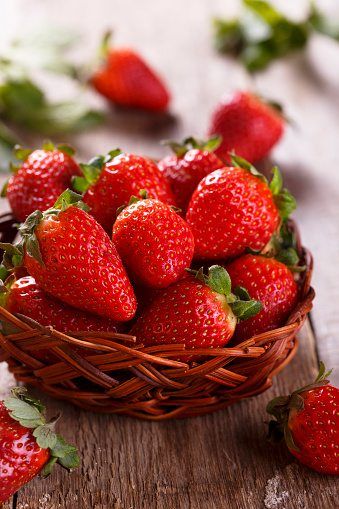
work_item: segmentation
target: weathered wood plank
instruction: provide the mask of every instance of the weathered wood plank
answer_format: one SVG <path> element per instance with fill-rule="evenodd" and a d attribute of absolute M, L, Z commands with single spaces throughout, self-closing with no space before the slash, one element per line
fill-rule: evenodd
<path fill-rule="evenodd" d="M 188 508 L 197 509 L 214 508 L 293 509 L 304 507 L 311 509 L 335 507 L 337 496 L 335 479 L 318 475 L 297 464 L 283 446 L 279 447 L 271 445 L 266 441 L 265 406 L 271 397 L 303 383 L 315 374 L 316 356 L 312 331 L 307 323 L 300 335 L 300 348 L 295 360 L 277 379 L 274 388 L 259 397 L 243 402 L 222 412 L 199 418 L 159 423 L 150 423 L 122 417 L 97 415 L 81 412 L 67 405 L 63 406 L 62 432 L 70 439 L 75 439 L 79 444 L 83 460 L 81 469 L 67 477 L 66 473 L 57 470 L 47 481 L 36 480 L 19 492 L 19 504 L 26 509 L 77 507 L 84 509 L 114 508 L 119 509 L 169 509 Z M 49 400 L 52 415 L 56 410 L 57 403 Z"/>

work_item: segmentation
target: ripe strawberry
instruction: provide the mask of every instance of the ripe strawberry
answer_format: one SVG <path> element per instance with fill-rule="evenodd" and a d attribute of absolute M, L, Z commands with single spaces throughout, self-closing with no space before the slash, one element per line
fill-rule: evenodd
<path fill-rule="evenodd" d="M 220 137 L 214 137 L 207 141 L 198 141 L 193 138 L 186 138 L 182 144 L 171 142 L 168 143 L 174 151 L 174 155 L 168 156 L 161 160 L 158 164 L 158 166 L 169 182 L 178 207 L 185 211 L 193 192 L 201 180 L 207 175 L 217 169 L 224 167 L 224 163 L 216 156 L 214 152 L 219 145 L 221 141 Z"/>
<path fill-rule="evenodd" d="M 132 328 L 131 333 L 137 337 L 138 342 L 147 345 L 169 344 L 173 343 L 184 344 L 188 349 L 222 347 L 231 339 L 238 319 L 246 319 L 255 314 L 261 309 L 261 303 L 251 300 L 247 294 L 243 301 L 231 293 L 231 280 L 226 270 L 219 266 L 213 266 L 209 268 L 208 276 L 203 275 L 202 270 L 192 271 L 197 277 L 191 276 L 183 279 L 163 290 L 153 302 L 145 309 Z"/>
<path fill-rule="evenodd" d="M 117 49 L 109 47 L 109 34 L 107 34 L 104 40 L 101 55 L 103 59 L 102 66 L 95 72 L 91 78 L 91 83 L 97 91 L 113 103 L 125 107 L 129 107 L 161 112 L 167 109 L 170 99 L 170 95 L 164 83 L 149 65 L 143 60 L 141 56 L 131 49 L 125 48 L 119 48 Z"/>
<path fill-rule="evenodd" d="M 74 307 L 117 321 L 127 321 L 134 316 L 136 309 L 136 301 L 133 290 L 116 249 L 100 225 L 83 209 L 85 205 L 79 201 L 80 196 L 68 190 L 59 197 L 53 208 L 43 213 L 39 211 L 34 212 L 19 229 L 23 241 L 17 246 L 2 244 L 1 248 L 8 249 L 3 261 L 5 266 L 10 264 L 19 265 L 23 262 L 28 272 L 42 289 L 53 296 Z"/>
<path fill-rule="evenodd" d="M 261 250 L 268 242 L 282 220 L 286 219 L 296 206 L 295 200 L 282 185 L 282 180 L 278 168 L 273 168 L 273 178 L 270 184 L 257 170 L 246 161 L 236 156 L 232 156 L 233 167 L 229 167 L 214 171 L 200 182 L 191 199 L 186 216 L 186 220 L 191 227 L 195 238 L 195 259 L 204 260 L 220 260 L 240 255 L 248 248 L 255 250 Z"/>
<path fill-rule="evenodd" d="M 151 287 L 160 288 L 168 286 L 181 278 L 186 268 L 190 266 L 194 251 L 194 241 L 192 232 L 186 222 L 170 207 L 157 200 L 149 199 L 139 199 L 133 196 L 129 205 L 119 214 L 113 228 L 112 239 L 124 264 L 137 282 Z"/>
<path fill-rule="evenodd" d="M 79 167 L 72 157 L 74 151 L 68 146 L 61 146 L 55 147 L 52 143 L 46 142 L 41 150 L 36 150 L 32 151 L 16 147 L 15 154 L 18 159 L 22 159 L 23 163 L 19 167 L 12 166 L 13 174 L 10 178 L 7 185 L 4 189 L 2 196 L 7 195 L 12 210 L 14 215 L 18 221 L 23 221 L 32 213 L 36 210 L 44 211 L 52 206 L 60 194 L 70 186 L 72 177 L 81 174 Z"/>
<path fill-rule="evenodd" d="M 150 197 L 172 205 L 175 203 L 167 181 L 154 162 L 149 159 L 137 155 L 122 153 L 118 150 L 110 152 L 106 157 L 100 156 L 94 158 L 86 165 L 81 165 L 84 177 L 76 177 L 73 182 L 75 190 L 84 193 L 83 200 L 90 208 L 91 213 L 107 232 L 111 233 L 113 224 L 116 218 L 117 209 L 121 206 L 127 205 L 131 196 L 139 194 L 140 190 L 145 189 Z"/>
<path fill-rule="evenodd" d="M 32 276 L 21 277 L 17 280 L 13 279 L 6 281 L 5 289 L 7 290 L 2 296 L 1 303 L 7 310 L 14 314 L 19 313 L 28 317 L 45 326 L 50 326 L 59 331 L 66 333 L 82 331 L 95 331 L 116 332 L 116 324 L 111 320 L 96 316 L 72 307 L 46 294 L 36 283 Z"/>
<path fill-rule="evenodd" d="M 253 163 L 265 157 L 279 140 L 284 132 L 284 126 L 285 122 L 282 116 L 280 107 L 272 103 L 265 102 L 260 98 L 248 92 L 235 92 L 232 96 L 225 99 L 218 105 L 212 115 L 209 131 L 209 135 L 221 135 L 223 141 L 215 153 L 221 158 L 229 162 L 229 152 L 234 151 L 240 156 Z"/>
<path fill-rule="evenodd" d="M 38 401 L 28 396 L 24 388 L 14 388 L 12 392 L 12 396 L 0 403 L 0 504 L 4 502 L 40 472 L 45 476 L 49 475 L 54 464 L 58 463 L 68 469 L 75 468 L 80 464 L 76 448 L 68 443 L 53 431 L 57 418 L 47 423 L 44 414 L 44 406 Z"/>
<path fill-rule="evenodd" d="M 339 415 L 338 411 L 339 399 L 339 389 L 329 384 L 327 378 L 332 371 L 325 372 L 324 364 L 320 363 L 319 373 L 314 383 L 297 390 L 288 396 L 283 396 L 273 399 L 267 406 L 267 412 L 276 418 L 270 422 L 270 437 L 276 439 L 284 438 L 291 453 L 304 465 L 323 474 L 339 475 L 338 433 L 339 427 Z"/>
<path fill-rule="evenodd" d="M 283 325 L 294 308 L 297 302 L 298 294 L 298 288 L 291 271 L 287 266 L 275 259 L 263 256 L 250 254 L 246 254 L 238 258 L 226 266 L 232 280 L 232 284 L 235 286 L 245 287 L 253 298 L 261 302 L 263 307 L 260 313 L 245 322 L 242 322 L 237 325 L 235 336 L 237 340 L 244 340 L 260 333 L 271 330 Z"/>

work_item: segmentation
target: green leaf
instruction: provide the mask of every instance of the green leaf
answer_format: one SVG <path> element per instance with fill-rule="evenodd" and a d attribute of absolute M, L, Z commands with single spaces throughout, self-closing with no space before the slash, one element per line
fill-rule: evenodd
<path fill-rule="evenodd" d="M 276 165 L 272 170 L 273 177 L 269 185 L 271 191 L 273 195 L 277 195 L 281 192 L 283 184 L 283 181 L 281 173 Z"/>
<path fill-rule="evenodd" d="M 0 279 L 1 281 L 5 281 L 7 278 L 9 274 L 9 272 L 3 264 L 0 264 Z"/>
<path fill-rule="evenodd" d="M 319 363 L 319 371 L 317 376 L 315 380 L 316 383 L 319 382 L 326 380 L 331 374 L 333 370 L 331 369 L 327 371 L 326 370 L 325 365 L 321 360 Z"/>
<path fill-rule="evenodd" d="M 206 140 L 201 140 L 193 137 L 189 137 L 185 138 L 182 142 L 178 142 L 169 140 L 164 140 L 160 143 L 163 145 L 169 146 L 172 150 L 178 157 L 182 157 L 190 150 L 194 149 L 198 149 L 202 151 L 206 151 L 213 152 L 221 145 L 222 137 L 218 135 L 215 135 L 210 138 Z"/>
<path fill-rule="evenodd" d="M 256 315 L 262 310 L 262 306 L 261 302 L 253 300 L 245 301 L 238 300 L 230 304 L 231 308 L 237 319 L 241 321 L 246 320 Z"/>
<path fill-rule="evenodd" d="M 277 207 L 279 211 L 280 217 L 284 220 L 288 219 L 291 214 L 296 208 L 297 204 L 295 199 L 291 193 L 286 189 L 284 188 L 278 195 L 274 196 L 274 200 Z"/>
<path fill-rule="evenodd" d="M 44 420 L 41 414 L 37 408 L 22 400 L 18 398 L 10 396 L 11 397 L 6 398 L 4 402 L 5 406 L 10 412 L 11 417 L 21 423 L 21 421 L 32 422 L 30 427 L 34 427 L 44 424 Z"/>
<path fill-rule="evenodd" d="M 225 20 L 214 20 L 213 24 L 214 30 L 214 40 L 216 48 L 220 51 L 238 57 L 248 71 L 255 72 L 263 69 L 276 59 L 283 57 L 299 49 L 304 48 L 311 33 L 311 25 L 308 20 L 297 23 L 292 21 L 266 1 L 260 0 L 243 0 L 243 13 L 239 19 Z"/>
<path fill-rule="evenodd" d="M 250 296 L 247 290 L 244 288 L 240 286 L 238 286 L 234 288 L 233 292 L 240 300 L 247 301 L 251 300 Z"/>
<path fill-rule="evenodd" d="M 36 439 L 36 441 L 39 447 L 43 449 L 53 449 L 53 448 L 57 442 L 57 436 L 56 434 L 50 426 L 46 424 L 47 425 L 42 425 L 35 428 L 33 432 L 33 435 Z"/>
<path fill-rule="evenodd" d="M 32 152 L 32 149 L 22 147 L 21 145 L 16 144 L 14 147 L 13 154 L 15 158 L 21 161 L 25 161 Z"/>
<path fill-rule="evenodd" d="M 238 20 L 234 19 L 229 21 L 218 19 L 213 19 L 214 43 L 217 50 L 222 53 L 234 54 L 237 55 L 243 48 L 245 44 L 244 36 L 243 31 L 241 24 Z"/>
<path fill-rule="evenodd" d="M 231 162 L 234 167 L 238 167 L 244 169 L 250 173 L 252 175 L 257 177 L 261 180 L 265 182 L 267 182 L 267 180 L 264 175 L 257 170 L 252 164 L 243 158 L 231 152 L 230 156 L 231 158 Z"/>
<path fill-rule="evenodd" d="M 72 179 L 72 188 L 79 193 L 84 194 L 87 190 L 89 188 L 89 184 L 85 177 L 75 176 Z"/>
<path fill-rule="evenodd" d="M 68 443 L 59 435 L 57 435 L 57 440 L 54 446 L 51 451 L 51 455 L 56 458 L 59 464 L 68 469 L 78 468 L 80 462 L 76 447 Z"/>
<path fill-rule="evenodd" d="M 71 145 L 67 144 L 58 144 L 57 147 L 58 150 L 72 157 L 75 153 L 75 150 Z"/>
<path fill-rule="evenodd" d="M 228 273 L 225 268 L 217 265 L 214 265 L 209 268 L 208 272 L 207 283 L 210 288 L 217 293 L 222 294 L 226 296 L 231 293 L 231 279 Z"/>
<path fill-rule="evenodd" d="M 54 151 L 56 148 L 54 143 L 50 140 L 44 140 L 42 147 L 45 151 Z"/>
<path fill-rule="evenodd" d="M 42 266 L 44 266 L 44 263 L 42 258 L 42 254 L 41 254 L 39 242 L 34 232 L 31 235 L 27 237 L 27 239 L 25 243 L 26 250 L 29 255 L 33 258 Z"/>
<path fill-rule="evenodd" d="M 299 261 L 299 257 L 295 249 L 291 247 L 288 248 L 280 250 L 275 257 L 276 259 L 287 266 L 292 268 L 298 265 Z"/>
<path fill-rule="evenodd" d="M 88 186 L 88 187 L 96 183 L 101 174 L 102 170 L 102 163 L 99 167 L 94 161 L 94 164 L 85 164 L 81 163 L 80 166 L 86 182 L 87 182 Z"/>
<path fill-rule="evenodd" d="M 7 190 L 9 181 L 9 179 L 7 179 L 3 186 L 1 190 L 1 197 L 4 198 L 5 198 L 7 194 Z"/>
<path fill-rule="evenodd" d="M 40 473 L 40 475 L 44 478 L 48 477 L 52 472 L 54 465 L 58 462 L 58 458 L 53 456 L 51 456 L 49 460 L 44 466 Z"/>
<path fill-rule="evenodd" d="M 59 196 L 53 207 L 53 209 L 57 209 L 64 210 L 70 206 L 72 205 L 79 204 L 79 201 L 80 203 L 82 199 L 81 195 L 69 189 L 67 189 Z"/>

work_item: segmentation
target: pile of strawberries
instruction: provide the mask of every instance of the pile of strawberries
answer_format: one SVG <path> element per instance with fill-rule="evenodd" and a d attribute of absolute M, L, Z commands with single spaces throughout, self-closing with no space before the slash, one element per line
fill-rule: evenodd
<path fill-rule="evenodd" d="M 40 150 L 16 149 L 17 166 L 12 166 L 13 173 L 5 190 L 15 218 L 22 223 L 18 228 L 22 239 L 14 245 L 1 244 L 5 251 L 1 272 L 3 279 L 1 302 L 10 312 L 23 314 L 43 325 L 68 333 L 87 330 L 128 332 L 136 336 L 137 342 L 145 345 L 184 344 L 187 349 L 223 347 L 230 341 L 234 343 L 283 325 L 298 301 L 298 257 L 294 248 L 294 239 L 287 226 L 288 217 L 295 207 L 295 200 L 283 186 L 280 171 L 274 167 L 270 183 L 251 163 L 230 153 L 227 163 L 216 155 L 221 139 L 215 136 L 205 143 L 188 137 L 183 144 L 172 143 L 173 154 L 156 163 L 149 158 L 116 150 L 93 158 L 86 164 L 77 164 L 70 146 L 55 146 L 49 142 Z"/>

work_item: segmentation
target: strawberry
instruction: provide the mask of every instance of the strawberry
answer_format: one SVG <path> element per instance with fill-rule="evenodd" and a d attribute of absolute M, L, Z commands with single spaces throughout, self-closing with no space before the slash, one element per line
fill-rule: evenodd
<path fill-rule="evenodd" d="M 194 251 L 194 241 L 192 232 L 186 222 L 170 207 L 157 200 L 132 198 L 129 205 L 119 214 L 113 228 L 112 239 L 124 264 L 137 282 L 151 287 L 160 288 L 168 286 L 181 278 L 186 268 L 190 266 Z"/>
<path fill-rule="evenodd" d="M 141 314 L 131 331 L 137 338 L 138 342 L 147 345 L 169 344 L 173 343 L 184 344 L 188 349 L 222 347 L 231 339 L 238 319 L 246 319 L 255 314 L 261 309 L 261 303 L 251 300 L 247 294 L 244 300 L 240 300 L 236 295 L 231 293 L 231 280 L 226 270 L 219 266 L 211 266 L 206 277 L 201 269 L 197 271 L 192 271 L 192 275 L 181 280 L 160 292 L 154 301 Z M 243 291 L 243 296 L 247 292 Z"/>
<path fill-rule="evenodd" d="M 101 66 L 92 76 L 90 81 L 93 87 L 102 95 L 115 104 L 125 107 L 142 109 L 157 112 L 161 112 L 167 110 L 170 99 L 170 95 L 164 83 L 160 78 L 138 53 L 128 48 L 110 48 L 109 43 L 109 33 L 105 37 L 101 52 L 103 62 Z"/>
<path fill-rule="evenodd" d="M 21 165 L 17 166 L 11 166 L 13 173 L 3 191 L 2 196 L 7 196 L 14 215 L 18 221 L 23 221 L 32 213 L 36 210 L 44 211 L 52 206 L 60 194 L 70 186 L 72 177 L 81 174 L 79 166 L 72 157 L 74 152 L 70 147 L 65 145 L 56 147 L 50 142 L 46 142 L 41 150 L 34 150 L 24 149 L 17 147 L 15 151 L 16 158 L 23 161 Z"/>
<path fill-rule="evenodd" d="M 73 184 L 74 189 L 79 192 L 84 193 L 83 200 L 91 208 L 91 213 L 107 232 L 111 233 L 113 224 L 116 218 L 117 209 L 123 205 L 127 205 L 132 195 L 138 195 L 140 190 L 145 189 L 150 197 L 174 205 L 174 200 L 167 181 L 154 162 L 147 158 L 132 154 L 123 153 L 119 150 L 113 150 L 106 157 L 98 156 L 94 158 L 87 164 L 80 165 L 83 173 L 83 177 L 75 177 Z"/>
<path fill-rule="evenodd" d="M 258 255 L 246 254 L 236 259 L 226 266 L 232 280 L 234 286 L 245 287 L 253 299 L 259 300 L 262 304 L 262 310 L 255 316 L 244 322 L 240 322 L 237 326 L 235 336 L 239 340 L 244 340 L 263 332 L 277 328 L 285 323 L 288 317 L 296 305 L 298 298 L 298 288 L 292 273 L 287 266 L 276 259 Z"/>
<path fill-rule="evenodd" d="M 43 213 L 39 211 L 34 212 L 19 229 L 23 241 L 16 246 L 0 244 L 3 249 L 7 250 L 4 259 L 5 266 L 11 263 L 16 266 L 24 264 L 28 272 L 42 289 L 54 297 L 74 307 L 117 321 L 127 321 L 134 316 L 136 309 L 136 301 L 133 290 L 116 249 L 103 229 L 85 210 L 86 206 L 80 201 L 81 197 L 67 189 L 59 198 L 52 209 L 49 209 Z"/>
<path fill-rule="evenodd" d="M 84 331 L 95 331 L 116 332 L 116 324 L 111 320 L 105 319 L 95 315 L 91 315 L 85 312 L 70 306 L 55 299 L 44 292 L 36 283 L 32 276 L 21 277 L 17 280 L 11 278 L 6 282 L 5 291 L 2 296 L 1 305 L 13 314 L 19 313 L 32 319 L 44 326 L 50 326 L 59 331 L 66 333 Z"/>
<path fill-rule="evenodd" d="M 59 435 L 53 431 L 58 417 L 47 423 L 44 414 L 45 408 L 40 402 L 28 396 L 25 389 L 18 387 L 12 390 L 12 395 L 0 404 L 0 504 L 4 502 L 40 472 L 44 476 L 49 475 L 54 464 L 57 463 L 69 470 L 80 465 L 76 448 L 68 443 Z"/>
<path fill-rule="evenodd" d="M 326 372 L 324 364 L 320 363 L 319 373 L 314 383 L 296 390 L 291 395 L 274 398 L 267 406 L 267 412 L 276 418 L 270 422 L 269 431 L 269 436 L 274 439 L 280 439 L 284 437 L 289 450 L 304 465 L 323 474 L 339 475 L 338 433 L 339 427 L 339 415 L 338 411 L 339 401 L 339 389 L 329 384 L 327 378 L 332 371 Z"/>
<path fill-rule="evenodd" d="M 174 155 L 168 156 L 161 160 L 158 164 L 158 166 L 169 182 L 178 207 L 185 211 L 192 194 L 202 178 L 217 169 L 224 167 L 224 163 L 215 155 L 214 151 L 219 145 L 221 141 L 220 137 L 214 137 L 207 141 L 199 141 L 193 138 L 186 138 L 182 144 L 174 142 L 165 142 L 174 150 Z"/>
<path fill-rule="evenodd" d="M 191 198 L 186 216 L 186 220 L 191 227 L 195 238 L 195 259 L 206 260 L 220 260 L 240 255 L 248 248 L 255 250 L 261 250 L 268 242 L 282 221 L 286 219 L 296 206 L 295 200 L 286 189 L 282 189 L 282 179 L 278 168 L 273 169 L 273 178 L 270 184 L 253 166 L 243 159 L 233 155 L 232 160 L 233 166 L 214 171 L 201 181 Z"/>
<path fill-rule="evenodd" d="M 281 113 L 281 107 L 273 103 L 265 102 L 257 96 L 248 92 L 241 92 L 237 91 L 230 97 L 225 98 L 216 108 L 212 115 L 209 130 L 210 135 L 218 135 L 222 136 L 222 143 L 216 151 L 218 156 L 228 162 L 230 161 L 229 152 L 233 151 L 250 162 L 255 162 L 267 156 L 270 151 L 279 140 L 283 134 L 285 121 Z"/>

